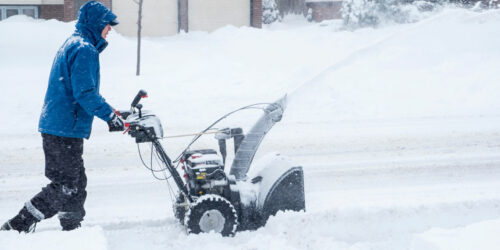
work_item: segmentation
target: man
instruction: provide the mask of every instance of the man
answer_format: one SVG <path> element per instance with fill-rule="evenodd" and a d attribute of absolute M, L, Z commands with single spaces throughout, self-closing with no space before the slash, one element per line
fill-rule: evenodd
<path fill-rule="evenodd" d="M 124 131 L 123 121 L 115 114 L 113 109 L 99 93 L 100 77 L 99 55 L 107 46 L 106 37 L 112 25 L 117 25 L 116 16 L 110 10 L 100 3 L 92 1 L 81 7 L 75 33 L 68 38 L 56 55 L 53 65 L 39 123 L 39 131 L 42 135 L 45 158 L 45 175 L 51 182 L 39 193 L 24 205 L 20 212 L 14 217 L 3 225 L 0 230 L 16 230 L 20 232 L 29 232 L 35 223 L 58 214 L 62 230 L 72 230 L 78 228 L 85 215 L 84 204 L 86 197 L 86 176 L 82 158 L 83 150 L 83 138 L 89 139 L 94 115 L 108 123 L 110 131 Z"/>

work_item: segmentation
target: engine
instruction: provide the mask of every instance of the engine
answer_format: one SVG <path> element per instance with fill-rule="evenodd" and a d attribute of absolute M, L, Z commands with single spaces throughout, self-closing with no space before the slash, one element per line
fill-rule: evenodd
<path fill-rule="evenodd" d="M 200 196 L 204 194 L 223 194 L 228 185 L 228 181 L 225 174 L 223 161 L 222 157 L 218 155 L 216 151 L 211 149 L 205 149 L 201 150 L 197 150 L 187 151 L 181 159 L 181 163 L 183 164 L 183 168 L 185 172 L 184 177 L 186 180 L 188 189 L 191 195 L 196 196 Z"/>

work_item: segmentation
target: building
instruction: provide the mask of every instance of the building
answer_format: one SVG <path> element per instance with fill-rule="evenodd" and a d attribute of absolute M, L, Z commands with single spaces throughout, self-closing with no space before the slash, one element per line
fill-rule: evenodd
<path fill-rule="evenodd" d="M 337 19 L 341 19 L 342 17 L 341 13 L 342 5 L 342 0 L 306 0 L 306 8 L 312 10 L 312 19 L 316 22 L 320 22 L 324 20 Z"/>
<path fill-rule="evenodd" d="M 262 25 L 262 0 L 143 0 L 142 34 L 146 36 L 159 36 L 172 35 L 182 31 L 186 32 L 193 31 L 212 31 L 216 29 L 227 25 L 231 25 L 239 27 L 244 26 L 250 26 L 260 28 Z M 125 35 L 132 36 L 137 35 L 138 6 L 134 1 L 130 0 L 112 1 L 113 10 L 119 17 L 120 25 L 116 26 L 116 30 Z"/>
<path fill-rule="evenodd" d="M 143 0 L 142 34 L 146 36 L 163 36 L 176 34 L 183 31 L 211 31 L 227 25 L 239 26 L 250 26 L 260 28 L 262 24 L 262 0 Z M 55 19 L 68 22 L 77 19 L 79 7 L 90 0 L 0 0 L 0 21 L 13 15 L 24 14 L 34 18 L 49 19 Z M 137 35 L 138 5 L 135 0 L 98 0 L 111 9 L 118 17 L 120 25 L 116 26 L 116 30 L 123 35 L 132 36 Z"/>
<path fill-rule="evenodd" d="M 79 8 L 85 3 L 89 1 L 86 0 L 0 0 L 0 21 L 13 15 L 23 14 L 34 18 L 47 19 L 56 19 L 62 21 L 71 21 L 77 18 Z M 111 4 L 112 0 L 101 0 L 102 3 L 111 8 Z"/>

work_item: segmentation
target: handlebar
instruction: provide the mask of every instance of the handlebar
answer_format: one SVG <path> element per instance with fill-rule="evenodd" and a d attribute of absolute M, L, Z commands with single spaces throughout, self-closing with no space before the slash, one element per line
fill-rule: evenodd
<path fill-rule="evenodd" d="M 140 90 L 133 100 L 132 104 L 131 102 L 131 107 L 132 109 L 136 107 L 139 102 L 140 102 L 141 98 L 146 98 L 147 96 L 147 92 L 144 90 Z"/>

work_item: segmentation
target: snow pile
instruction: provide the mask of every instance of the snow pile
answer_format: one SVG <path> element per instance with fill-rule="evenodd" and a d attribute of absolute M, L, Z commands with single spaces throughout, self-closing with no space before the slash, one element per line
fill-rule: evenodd
<path fill-rule="evenodd" d="M 90 249 L 95 250 L 107 250 L 107 241 L 102 228 L 98 227 L 88 227 L 69 232 L 51 231 L 40 231 L 33 234 L 20 234 L 17 232 L 4 232 L 0 233 L 0 243 L 1 249 L 18 250 L 31 250 L 35 249 L 40 250 L 68 249 L 75 250 L 86 250 Z"/>
<path fill-rule="evenodd" d="M 450 229 L 434 228 L 416 236 L 413 242 L 412 250 L 446 250 L 450 249 L 457 250 L 472 250 L 476 249 L 487 250 L 496 250 L 500 244 L 500 238 L 497 236 L 500 235 L 500 219 L 495 220 L 490 220 L 458 228 Z"/>
<path fill-rule="evenodd" d="M 348 55 L 335 61 L 320 74 L 306 82 L 294 92 L 290 99 L 290 109 L 295 114 L 299 108 L 306 116 L 299 119 L 312 121 L 408 118 L 499 115 L 500 95 L 499 75 L 493 72 L 497 71 L 496 61 L 500 56 L 497 46 L 500 42 L 500 31 L 496 28 L 500 23 L 500 11 L 496 10 L 482 13 L 475 13 L 462 10 L 447 10 L 438 15 L 419 23 L 407 25 L 396 30 L 387 32 L 385 36 L 377 37 L 369 44 L 354 50 Z"/>

